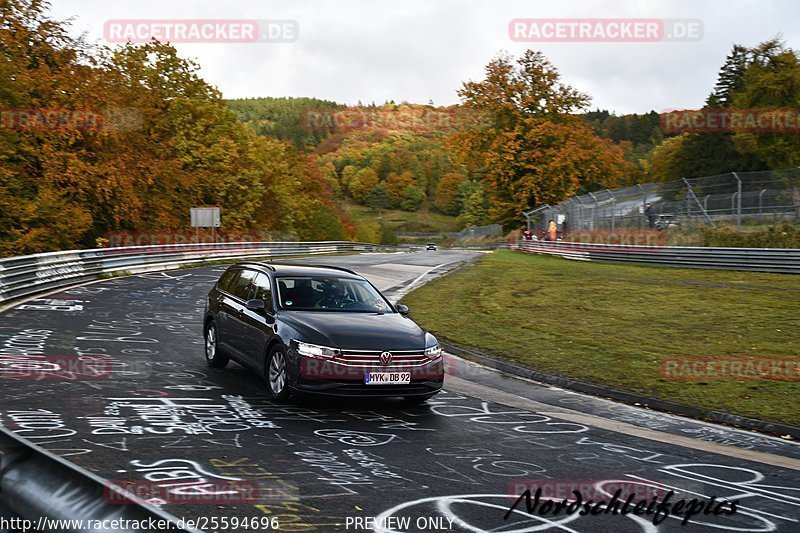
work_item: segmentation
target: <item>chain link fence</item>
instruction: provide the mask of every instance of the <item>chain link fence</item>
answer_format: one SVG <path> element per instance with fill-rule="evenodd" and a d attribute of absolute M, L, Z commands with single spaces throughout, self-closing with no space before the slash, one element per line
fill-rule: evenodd
<path fill-rule="evenodd" d="M 479 237 L 503 236 L 502 227 L 499 223 L 480 226 L 469 226 L 458 232 L 403 232 L 398 234 L 399 236 L 417 238 L 438 238 L 443 236 L 447 238 L 461 239 Z"/>
<path fill-rule="evenodd" d="M 458 233 L 447 233 L 448 237 L 461 238 L 483 237 L 500 236 L 502 235 L 502 226 L 499 224 L 489 224 L 491 225 L 477 226 L 468 226 Z"/>
<path fill-rule="evenodd" d="M 738 172 L 666 182 L 642 184 L 611 190 L 605 190 L 571 198 L 555 206 L 543 206 L 525 213 L 530 229 L 545 229 L 550 219 L 556 221 L 561 231 L 647 229 L 689 228 L 700 225 L 716 226 L 721 223 L 741 224 L 769 224 L 781 221 L 800 223 L 800 168 L 770 171 Z"/>

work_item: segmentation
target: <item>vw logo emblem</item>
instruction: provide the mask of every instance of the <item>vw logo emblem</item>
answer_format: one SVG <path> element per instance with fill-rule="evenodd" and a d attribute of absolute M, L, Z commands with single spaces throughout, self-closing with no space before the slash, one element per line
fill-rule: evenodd
<path fill-rule="evenodd" d="M 380 362 L 384 365 L 388 365 L 391 363 L 392 359 L 392 353 L 387 351 L 385 351 L 380 354 Z"/>

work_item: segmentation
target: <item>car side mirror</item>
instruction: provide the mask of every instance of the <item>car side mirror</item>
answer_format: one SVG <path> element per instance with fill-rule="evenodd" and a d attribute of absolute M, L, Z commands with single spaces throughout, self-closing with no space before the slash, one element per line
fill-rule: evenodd
<path fill-rule="evenodd" d="M 245 302 L 245 307 L 249 310 L 257 312 L 261 312 L 265 311 L 266 307 L 264 301 L 259 299 L 252 299 Z"/>
<path fill-rule="evenodd" d="M 409 310 L 408 306 L 399 303 L 395 305 L 396 309 L 400 314 L 404 316 L 409 314 Z"/>

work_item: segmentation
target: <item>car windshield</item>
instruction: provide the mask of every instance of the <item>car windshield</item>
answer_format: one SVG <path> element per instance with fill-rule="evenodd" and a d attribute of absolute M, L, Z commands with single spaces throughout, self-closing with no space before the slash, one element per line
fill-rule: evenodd
<path fill-rule="evenodd" d="M 379 292 L 365 280 L 358 279 L 317 276 L 305 276 L 301 277 L 277 277 L 278 294 L 280 307 L 285 310 L 309 311 L 395 313 L 390 305 Z"/>

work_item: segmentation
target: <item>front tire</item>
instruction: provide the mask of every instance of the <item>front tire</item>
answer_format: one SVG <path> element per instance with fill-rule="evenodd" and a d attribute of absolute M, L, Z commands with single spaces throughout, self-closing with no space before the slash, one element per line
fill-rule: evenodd
<path fill-rule="evenodd" d="M 278 345 L 273 348 L 270 352 L 266 362 L 266 379 L 267 391 L 272 400 L 281 403 L 288 401 L 290 394 L 288 383 L 287 358 L 284 346 Z"/>
<path fill-rule="evenodd" d="M 229 358 L 220 351 L 218 343 L 218 331 L 215 322 L 211 320 L 205 329 L 205 351 L 206 361 L 209 366 L 215 368 L 223 368 L 229 363 Z"/>

